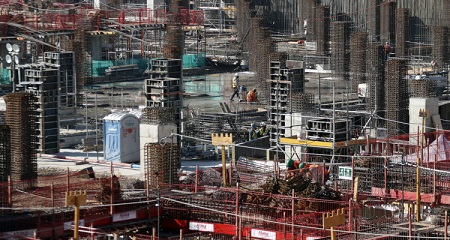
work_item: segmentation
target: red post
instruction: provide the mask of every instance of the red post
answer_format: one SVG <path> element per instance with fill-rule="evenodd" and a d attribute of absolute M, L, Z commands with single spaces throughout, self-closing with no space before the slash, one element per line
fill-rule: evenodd
<path fill-rule="evenodd" d="M 283 222 L 284 220 L 283 229 L 283 239 L 286 239 L 286 222 L 287 224 L 286 217 L 286 212 L 283 211 Z"/>
<path fill-rule="evenodd" d="M 12 206 L 12 182 L 10 174 L 8 177 L 8 204 L 11 208 Z"/>
<path fill-rule="evenodd" d="M 90 226 L 90 230 L 91 240 L 94 240 L 95 238 L 94 228 L 93 221 L 91 221 Z"/>
<path fill-rule="evenodd" d="M 436 193 L 436 181 L 437 179 L 436 174 L 436 170 L 438 158 L 438 155 L 435 155 L 434 163 L 433 180 L 433 195 L 434 199 L 433 202 L 437 204 Z"/>
<path fill-rule="evenodd" d="M 198 165 L 196 165 L 195 170 L 195 183 L 194 192 L 197 193 L 198 191 L 198 180 L 199 180 L 198 178 L 199 174 Z"/>
<path fill-rule="evenodd" d="M 412 238 L 411 239 L 412 235 L 412 215 L 411 213 L 412 209 L 408 203 L 408 217 L 409 233 L 409 239 L 411 240 Z"/>
<path fill-rule="evenodd" d="M 152 240 L 156 240 L 156 228 L 152 228 Z M 159 236 L 158 237 L 159 239 Z"/>
<path fill-rule="evenodd" d="M 292 222 L 291 228 L 292 236 L 294 236 L 294 198 L 295 194 L 294 189 L 292 189 L 291 202 L 291 224 Z"/>
<path fill-rule="evenodd" d="M 70 172 L 68 167 L 67 170 L 67 179 L 66 183 L 67 181 L 66 190 L 68 192 L 70 192 Z"/>
<path fill-rule="evenodd" d="M 352 172 L 351 187 L 351 193 L 353 197 L 354 194 L 354 179 L 353 175 L 354 171 L 354 158 L 352 155 L 351 159 L 352 163 L 351 161 Z"/>
<path fill-rule="evenodd" d="M 236 232 L 236 236 L 238 236 L 240 235 L 239 222 L 239 183 L 236 183 L 235 198 L 235 215 L 236 213 L 235 220 Z"/>
<path fill-rule="evenodd" d="M 113 175 L 114 177 L 113 166 L 113 162 L 111 162 L 110 165 L 110 180 L 111 178 L 110 182 L 111 190 L 110 209 L 110 213 L 111 215 L 114 214 L 114 206 L 113 208 L 114 200 L 114 180 Z"/>
<path fill-rule="evenodd" d="M 447 240 L 447 236 L 449 235 L 447 235 L 448 223 L 448 213 L 446 209 L 445 213 L 444 224 L 444 240 Z"/>
<path fill-rule="evenodd" d="M 384 157 L 384 184 L 385 194 L 389 193 L 386 191 L 388 191 L 387 186 L 387 159 L 388 158 Z"/>
<path fill-rule="evenodd" d="M 183 240 L 183 229 L 180 229 L 180 240 Z"/>
<path fill-rule="evenodd" d="M 352 199 L 349 199 L 349 231 L 352 232 L 353 230 L 353 225 L 352 227 L 353 221 L 353 214 L 352 203 Z"/>

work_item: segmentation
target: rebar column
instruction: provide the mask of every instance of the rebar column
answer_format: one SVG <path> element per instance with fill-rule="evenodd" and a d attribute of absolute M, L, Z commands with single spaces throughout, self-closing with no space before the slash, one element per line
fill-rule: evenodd
<path fill-rule="evenodd" d="M 369 35 L 370 42 L 378 42 L 378 37 L 380 33 L 380 8 L 381 0 L 369 0 L 368 5 L 368 9 L 371 9 L 370 10 L 366 12 L 368 13 L 367 20 L 367 28 Z"/>
<path fill-rule="evenodd" d="M 407 42 L 409 41 L 409 18 L 410 14 L 409 9 L 403 8 L 399 9 L 397 9 L 396 14 L 396 31 L 395 29 L 396 37 L 396 47 L 395 54 L 396 52 L 396 57 L 406 57 L 408 54 L 408 46 Z"/>
<path fill-rule="evenodd" d="M 179 153 L 179 148 L 177 144 L 165 143 L 162 144 L 158 143 L 147 143 L 144 147 L 144 170 L 145 180 L 147 184 L 148 182 L 149 189 L 155 189 L 159 188 L 163 184 L 178 184 L 177 172 L 181 165 Z"/>
<path fill-rule="evenodd" d="M 351 29 L 350 31 L 351 22 L 345 21 L 337 21 L 331 23 L 331 67 L 335 72 L 337 77 L 343 78 L 344 80 L 348 80 L 349 76 L 349 64 L 350 54 L 349 43 L 350 35 Z"/>
<path fill-rule="evenodd" d="M 366 58 L 367 58 L 366 67 L 367 77 L 366 75 L 367 89 L 367 94 L 366 98 L 367 104 L 366 103 L 367 110 L 371 112 L 375 110 L 379 111 L 384 109 L 384 68 L 385 64 L 384 53 L 384 49 L 382 45 L 376 44 L 370 44 L 368 46 Z M 381 111 L 380 114 L 384 113 L 384 111 Z"/>
<path fill-rule="evenodd" d="M 35 104 L 37 100 L 32 93 L 17 92 L 9 94 L 4 97 L 6 104 L 6 123 L 10 129 L 11 133 L 11 180 L 29 180 L 37 178 L 37 150 L 36 117 L 37 113 Z M 31 181 L 30 186 L 34 185 Z"/>
<path fill-rule="evenodd" d="M 350 41 L 350 76 L 351 82 L 349 92 L 357 92 L 358 88 L 358 84 L 366 82 L 366 56 L 367 42 L 368 34 L 364 32 L 355 32 L 351 34 Z"/>
<path fill-rule="evenodd" d="M 329 33 L 330 25 L 330 7 L 328 6 L 321 6 L 323 5 L 316 7 L 316 15 L 317 19 L 316 22 L 316 31 L 317 47 L 316 54 L 319 55 L 325 55 L 327 54 L 329 50 L 330 32 Z"/>
<path fill-rule="evenodd" d="M 391 45 L 395 45 L 395 12 L 397 5 L 397 3 L 392 1 L 387 1 L 380 4 L 380 39 L 382 43 L 387 42 L 391 43 Z"/>
<path fill-rule="evenodd" d="M 385 90 L 386 94 L 385 98 L 386 108 L 386 119 L 387 137 L 394 136 L 400 134 L 408 133 L 409 109 L 408 111 L 409 106 L 408 85 L 406 77 L 405 78 L 407 71 L 406 60 L 396 59 L 391 59 L 386 62 L 385 85 Z"/>
<path fill-rule="evenodd" d="M 450 59 L 448 55 L 450 53 L 449 50 L 449 27 L 445 26 L 434 26 L 432 30 L 432 54 L 433 60 L 435 63 L 435 70 L 439 70 L 445 67 L 449 64 L 449 59 Z"/>

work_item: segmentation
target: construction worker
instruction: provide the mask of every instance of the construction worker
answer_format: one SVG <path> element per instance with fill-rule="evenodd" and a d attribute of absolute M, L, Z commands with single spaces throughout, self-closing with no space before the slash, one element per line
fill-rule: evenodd
<path fill-rule="evenodd" d="M 249 132 L 249 141 L 252 140 L 257 139 L 258 137 L 257 128 L 257 124 L 255 123 L 254 122 L 251 126 L 251 128 Z"/>
<path fill-rule="evenodd" d="M 248 91 L 247 98 L 247 102 L 256 102 L 258 101 L 257 97 L 257 93 L 256 88 L 253 88 L 249 93 Z"/>
<path fill-rule="evenodd" d="M 389 43 L 387 42 L 385 42 L 384 49 L 385 55 L 385 59 L 387 60 L 391 52 L 391 47 Z"/>
<path fill-rule="evenodd" d="M 236 73 L 232 81 L 233 94 L 232 95 L 230 98 L 230 101 L 233 101 L 234 97 L 237 95 L 238 100 L 240 100 L 239 90 L 240 90 L 239 80 L 239 76 L 238 73 Z"/>
<path fill-rule="evenodd" d="M 269 130 L 267 128 L 265 123 L 263 122 L 261 122 L 260 125 L 260 127 L 258 131 L 258 137 L 260 137 L 267 136 L 269 132 Z"/>

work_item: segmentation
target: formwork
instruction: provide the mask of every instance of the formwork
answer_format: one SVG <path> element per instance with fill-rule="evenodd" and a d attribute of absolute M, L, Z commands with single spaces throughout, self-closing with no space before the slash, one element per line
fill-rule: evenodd
<path fill-rule="evenodd" d="M 394 45 L 396 41 L 395 40 L 395 21 L 396 19 L 395 14 L 397 6 L 397 3 L 389 0 L 389 1 L 382 2 L 380 6 L 380 39 L 382 43 L 387 42 L 388 42 L 392 45 Z"/>
<path fill-rule="evenodd" d="M 179 149 L 178 144 L 164 143 L 163 144 L 157 143 L 147 143 L 144 147 L 144 168 L 145 182 L 149 189 L 158 189 L 161 184 L 178 184 L 177 172 L 181 165 L 180 158 Z"/>
<path fill-rule="evenodd" d="M 395 32 L 396 36 L 396 47 L 395 54 L 396 52 L 396 57 L 407 57 L 408 55 L 408 51 L 409 33 L 410 29 L 409 28 L 409 23 L 410 13 L 409 9 L 403 8 L 401 8 L 396 10 L 396 22 L 395 26 L 396 28 Z"/>
<path fill-rule="evenodd" d="M 335 72 L 337 77 L 344 78 L 342 79 L 348 80 L 349 69 L 350 49 L 349 43 L 351 31 L 350 26 L 351 28 L 351 22 L 345 21 L 337 21 L 331 23 L 331 67 Z"/>
<path fill-rule="evenodd" d="M 434 80 L 426 79 L 422 79 L 418 80 L 414 79 L 409 81 L 409 84 L 410 90 L 409 90 L 411 99 L 412 98 L 432 98 L 437 96 L 437 82 Z"/>
<path fill-rule="evenodd" d="M 449 27 L 447 26 L 434 26 L 432 29 L 432 56 L 433 60 L 435 63 L 435 70 L 439 70 L 444 68 L 448 65 L 449 61 L 450 58 L 448 56 L 450 52 L 449 51 Z"/>
<path fill-rule="evenodd" d="M 351 34 L 350 41 L 350 78 L 351 82 L 349 92 L 357 92 L 358 88 L 358 84 L 366 82 L 366 55 L 368 40 L 368 34 L 364 32 L 355 32 Z"/>
<path fill-rule="evenodd" d="M 321 5 L 315 9 L 316 13 L 315 14 L 317 19 L 316 20 L 316 31 L 317 47 L 316 54 L 319 55 L 327 55 L 329 51 L 330 31 L 329 33 L 330 25 L 330 10 L 329 6 L 325 6 Z"/>
<path fill-rule="evenodd" d="M 367 110 L 371 112 L 377 109 L 378 111 L 384 108 L 384 79 L 385 55 L 383 46 L 378 44 L 369 44 L 367 50 L 366 58 L 367 56 L 366 70 L 367 74 L 366 78 L 367 84 L 367 102 L 366 106 Z"/>
<path fill-rule="evenodd" d="M 408 132 L 408 128 L 407 124 L 409 120 L 408 106 L 409 108 L 408 83 L 406 77 L 407 68 L 406 64 L 406 60 L 392 59 L 386 62 L 385 85 L 386 121 L 387 135 L 388 137 Z"/>
<path fill-rule="evenodd" d="M 11 179 L 16 180 L 22 180 L 35 179 L 37 176 L 37 160 L 36 151 L 37 147 L 36 108 L 36 98 L 30 93 L 18 92 L 9 94 L 4 97 L 6 104 L 6 123 L 9 127 L 11 132 Z"/>

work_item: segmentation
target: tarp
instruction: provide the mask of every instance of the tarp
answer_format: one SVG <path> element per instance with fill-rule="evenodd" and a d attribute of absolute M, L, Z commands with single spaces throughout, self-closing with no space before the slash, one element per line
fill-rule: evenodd
<path fill-rule="evenodd" d="M 437 154 L 437 161 L 441 161 L 448 160 L 450 159 L 450 143 L 445 136 L 446 135 L 441 134 L 438 138 L 438 139 L 433 142 L 428 146 L 430 147 L 425 147 L 422 149 L 423 153 L 423 158 L 422 163 L 433 162 L 435 161 Z M 414 153 L 406 156 L 404 158 L 405 162 L 416 163 L 418 155 L 420 157 L 422 153 L 420 151 L 418 153 Z M 394 163 L 401 163 L 402 159 L 402 157 L 401 156 L 397 156 L 390 159 Z"/>

